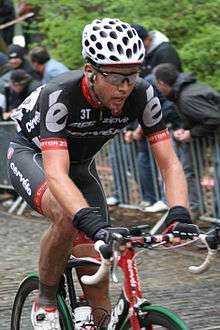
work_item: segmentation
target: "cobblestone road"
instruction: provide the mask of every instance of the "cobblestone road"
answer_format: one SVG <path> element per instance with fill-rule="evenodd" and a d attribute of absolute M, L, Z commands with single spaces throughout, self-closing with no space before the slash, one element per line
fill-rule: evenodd
<path fill-rule="evenodd" d="M 193 251 L 188 249 L 162 252 L 160 251 L 150 251 L 145 253 L 141 267 L 140 275 L 146 296 L 152 303 L 162 305 L 179 314 L 184 321 L 188 324 L 189 329 L 199 330 L 209 330 L 220 329 L 220 264 L 218 259 L 215 266 L 208 272 L 202 275 L 196 276 L 190 274 L 187 270 L 188 265 L 200 263 L 204 257 L 204 253 L 194 248 Z M 43 232 L 47 226 L 46 222 L 40 218 L 31 219 L 14 216 L 8 216 L 6 213 L 0 212 L 0 315 L 0 330 L 10 330 L 10 319 L 12 303 L 18 284 L 25 274 L 37 269 L 38 242 Z M 114 296 L 119 290 L 119 286 L 112 286 L 112 292 Z"/>

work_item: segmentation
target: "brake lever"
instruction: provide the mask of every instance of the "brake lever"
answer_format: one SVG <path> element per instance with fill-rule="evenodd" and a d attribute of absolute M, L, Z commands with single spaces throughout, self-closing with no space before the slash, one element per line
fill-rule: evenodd
<path fill-rule="evenodd" d="M 117 275 L 117 270 L 119 255 L 119 249 L 121 241 L 123 238 L 123 236 L 122 235 L 118 233 L 114 233 L 112 236 L 114 239 L 112 244 L 113 256 L 113 261 L 111 269 L 111 276 L 112 280 L 114 283 L 118 283 L 119 281 Z"/>
<path fill-rule="evenodd" d="M 118 250 L 116 250 L 114 245 L 118 245 L 117 242 L 114 242 L 113 245 L 113 262 L 111 272 L 112 281 L 115 283 L 118 283 L 119 281 L 117 275 L 117 268 L 119 255 Z"/>

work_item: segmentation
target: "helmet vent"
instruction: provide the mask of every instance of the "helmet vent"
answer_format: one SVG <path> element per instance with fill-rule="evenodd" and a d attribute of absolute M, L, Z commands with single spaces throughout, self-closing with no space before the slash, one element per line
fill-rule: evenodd
<path fill-rule="evenodd" d="M 104 60 L 105 58 L 105 56 L 101 54 L 97 54 L 97 58 L 101 60 Z"/>
<path fill-rule="evenodd" d="M 94 26 L 93 29 L 95 31 L 100 30 L 100 27 L 98 26 Z"/>
<path fill-rule="evenodd" d="M 132 50 L 131 49 L 127 49 L 126 52 L 127 57 L 130 58 L 132 57 Z"/>
<path fill-rule="evenodd" d="M 142 47 L 142 45 L 141 40 L 138 40 L 138 46 L 140 50 Z"/>
<path fill-rule="evenodd" d="M 145 57 L 143 56 L 145 55 L 141 54 L 138 59 L 139 60 L 141 60 Z"/>
<path fill-rule="evenodd" d="M 107 29 L 112 29 L 112 27 L 108 25 L 104 25 L 104 28 Z"/>
<path fill-rule="evenodd" d="M 131 30 L 129 30 L 128 29 L 127 34 L 130 39 L 133 38 L 133 34 Z"/>
<path fill-rule="evenodd" d="M 96 45 L 96 47 L 100 50 L 103 48 L 101 43 L 99 42 L 97 42 Z"/>
<path fill-rule="evenodd" d="M 117 31 L 122 32 L 123 32 L 123 30 L 121 26 L 116 26 Z"/>
<path fill-rule="evenodd" d="M 126 45 L 127 47 L 129 40 L 127 37 L 123 37 L 122 40 L 125 46 Z"/>
<path fill-rule="evenodd" d="M 137 51 L 138 48 L 136 43 L 134 43 L 133 47 L 133 51 L 136 55 Z"/>
<path fill-rule="evenodd" d="M 117 39 L 117 35 L 116 32 L 112 31 L 111 30 L 110 35 L 113 39 Z"/>
<path fill-rule="evenodd" d="M 124 53 L 124 51 L 121 45 L 119 43 L 117 46 L 118 53 L 121 55 L 125 54 Z"/>
<path fill-rule="evenodd" d="M 89 49 L 90 53 L 94 55 L 96 53 L 93 47 L 89 47 Z"/>
<path fill-rule="evenodd" d="M 96 41 L 97 39 L 95 35 L 91 35 L 90 39 L 93 41 Z"/>
<path fill-rule="evenodd" d="M 100 31 L 100 36 L 106 38 L 108 35 L 105 31 Z"/>
<path fill-rule="evenodd" d="M 112 55 L 109 57 L 112 61 L 117 62 L 119 61 L 119 58 L 115 57 L 117 56 Z"/>
<path fill-rule="evenodd" d="M 107 44 L 108 48 L 110 51 L 114 51 L 114 44 L 113 46 L 112 42 L 108 42 Z"/>

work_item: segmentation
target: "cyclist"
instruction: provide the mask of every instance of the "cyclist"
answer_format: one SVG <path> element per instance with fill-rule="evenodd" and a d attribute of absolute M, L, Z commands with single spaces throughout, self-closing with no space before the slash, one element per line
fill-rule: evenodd
<path fill-rule="evenodd" d="M 159 99 L 155 96 L 153 87 L 139 77 L 139 67 L 144 58 L 144 47 L 135 30 L 128 24 L 117 19 L 103 18 L 85 26 L 82 37 L 82 53 L 86 63 L 83 71 L 66 72 L 35 91 L 20 105 L 14 116 L 18 124 L 18 132 L 11 143 L 8 152 L 8 169 L 11 181 L 15 189 L 27 202 L 31 207 L 50 219 L 51 225 L 42 238 L 39 265 L 40 282 L 38 299 L 34 302 L 31 316 L 34 329 L 60 329 L 56 300 L 57 287 L 70 253 L 74 240 L 74 252 L 77 256 L 94 254 L 90 245 L 84 244 L 96 239 L 105 238 L 115 229 L 109 229 L 107 207 L 102 187 L 95 168 L 94 156 L 107 141 L 123 130 L 127 124 L 137 119 L 148 139 L 163 176 L 170 210 L 168 214 L 167 225 L 175 221 L 190 223 L 190 217 L 187 209 L 188 205 L 187 187 L 182 168 L 174 152 L 168 131 L 163 123 Z M 108 295 L 108 278 L 95 287 L 84 287 L 86 296 L 94 310 L 94 320 L 96 324 L 102 316 L 103 310 L 110 311 L 111 307 Z M 91 271 L 87 269 L 87 274 Z"/>

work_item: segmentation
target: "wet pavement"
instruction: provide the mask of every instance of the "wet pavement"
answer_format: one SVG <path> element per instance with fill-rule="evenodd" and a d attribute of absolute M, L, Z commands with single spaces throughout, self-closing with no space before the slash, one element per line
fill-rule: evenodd
<path fill-rule="evenodd" d="M 140 277 L 145 297 L 154 304 L 161 305 L 168 308 L 177 313 L 187 324 L 189 329 L 208 330 L 220 329 L 220 263 L 218 258 L 215 265 L 207 273 L 200 275 L 193 275 L 187 270 L 190 265 L 201 263 L 205 256 L 205 252 L 195 248 L 190 248 L 172 251 L 146 251 L 143 255 L 142 263 L 140 266 Z M 14 216 L 10 216 L 5 212 L 0 212 L 0 330 L 9 330 L 12 304 L 18 284 L 28 272 L 37 271 L 37 262 L 40 237 L 47 227 L 47 222 L 42 218 L 35 218 Z M 111 292 L 114 297 L 118 294 L 120 285 L 113 285 Z"/>

